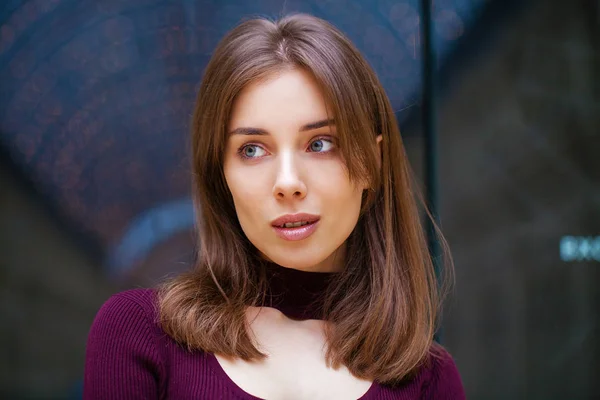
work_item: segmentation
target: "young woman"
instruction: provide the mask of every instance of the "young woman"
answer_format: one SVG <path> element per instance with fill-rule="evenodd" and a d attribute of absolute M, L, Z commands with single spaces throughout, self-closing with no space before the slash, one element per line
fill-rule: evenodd
<path fill-rule="evenodd" d="M 195 268 L 155 290 L 135 289 L 115 295 L 101 308 L 89 333 L 84 385 L 85 399 L 459 399 L 465 398 L 457 368 L 447 352 L 432 341 L 439 305 L 438 287 L 420 221 L 410 170 L 392 108 L 373 70 L 343 34 L 324 21 L 307 15 L 293 15 L 274 22 L 259 18 L 241 23 L 221 41 L 207 67 L 197 99 L 192 132 L 194 194 L 198 210 L 199 252 Z"/>

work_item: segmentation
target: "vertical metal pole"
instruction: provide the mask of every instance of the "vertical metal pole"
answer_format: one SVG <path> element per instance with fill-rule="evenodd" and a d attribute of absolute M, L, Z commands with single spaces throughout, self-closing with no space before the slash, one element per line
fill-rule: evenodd
<path fill-rule="evenodd" d="M 433 37 L 432 6 L 432 0 L 421 0 L 421 26 L 422 72 L 422 125 L 424 141 L 425 175 L 426 201 L 435 222 L 439 225 L 438 198 L 438 165 L 436 121 L 436 61 Z M 426 226 L 429 248 L 433 261 L 437 278 L 440 274 L 441 251 L 439 242 L 436 237 L 433 223 L 426 218 Z M 442 331 L 441 326 L 435 336 L 435 341 L 442 342 Z"/>

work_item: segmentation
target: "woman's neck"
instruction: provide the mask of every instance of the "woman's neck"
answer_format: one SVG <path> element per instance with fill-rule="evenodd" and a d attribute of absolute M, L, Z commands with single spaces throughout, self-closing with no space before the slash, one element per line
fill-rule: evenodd
<path fill-rule="evenodd" d="M 268 286 L 264 302 L 260 306 L 276 308 L 289 318 L 298 320 L 315 319 L 322 319 L 322 307 L 324 296 L 327 291 L 331 278 L 335 276 L 336 272 L 314 272 L 304 271 L 283 267 L 273 263 L 266 263 L 266 271 Z"/>

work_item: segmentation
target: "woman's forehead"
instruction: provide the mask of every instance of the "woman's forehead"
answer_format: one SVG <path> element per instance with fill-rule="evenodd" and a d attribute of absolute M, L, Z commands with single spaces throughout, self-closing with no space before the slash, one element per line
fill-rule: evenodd
<path fill-rule="evenodd" d="M 324 97 L 319 87 L 310 74 L 301 70 L 295 69 L 280 73 L 269 79 L 252 83 L 243 89 L 237 97 L 233 105 L 229 125 L 229 132 L 244 126 L 261 128 L 267 130 L 277 127 L 286 126 L 296 126 L 298 130 L 311 124 L 331 120 Z"/>

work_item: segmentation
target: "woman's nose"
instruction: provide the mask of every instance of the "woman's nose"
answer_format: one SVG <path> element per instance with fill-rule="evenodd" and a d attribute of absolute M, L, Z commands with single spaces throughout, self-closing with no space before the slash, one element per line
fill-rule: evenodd
<path fill-rule="evenodd" d="M 273 195 L 278 199 L 300 199 L 305 197 L 307 193 L 307 188 L 305 183 L 301 176 L 298 166 L 293 153 L 291 152 L 285 152 L 281 154 L 276 167 L 278 168 L 273 189 Z"/>

